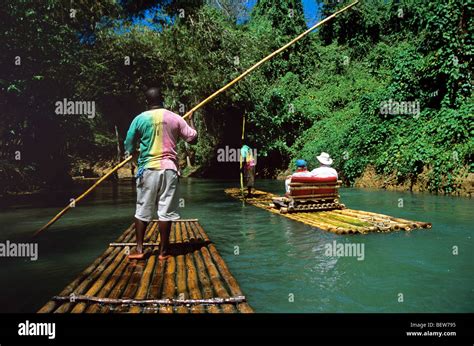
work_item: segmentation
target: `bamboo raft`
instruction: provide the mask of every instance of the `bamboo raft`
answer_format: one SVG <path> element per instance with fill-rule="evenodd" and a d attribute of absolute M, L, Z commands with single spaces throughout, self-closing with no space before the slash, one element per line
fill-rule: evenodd
<path fill-rule="evenodd" d="M 282 216 L 320 229 L 338 234 L 365 234 L 373 232 L 410 231 L 414 229 L 431 229 L 431 223 L 403 219 L 376 213 L 345 208 L 341 209 L 306 212 L 305 211 L 292 213 L 282 214 L 276 209 L 272 207 L 272 200 L 279 196 L 263 191 L 255 190 L 250 198 L 243 198 L 240 188 L 230 188 L 225 190 L 227 194 L 234 198 L 244 201 L 249 204 Z"/>
<path fill-rule="evenodd" d="M 100 256 L 58 295 L 54 297 L 40 309 L 38 313 L 249 313 L 253 312 L 234 277 L 233 277 L 224 261 L 197 220 L 193 219 L 173 222 L 170 237 L 170 257 L 162 261 L 158 260 L 158 247 L 159 241 L 158 222 L 154 221 L 148 225 L 144 241 L 146 260 L 129 260 L 127 256 L 136 244 L 134 224 L 132 225 Z"/>

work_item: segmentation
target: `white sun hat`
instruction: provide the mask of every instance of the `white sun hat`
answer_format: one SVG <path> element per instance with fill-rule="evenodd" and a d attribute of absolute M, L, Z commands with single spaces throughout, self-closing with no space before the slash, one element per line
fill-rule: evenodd
<path fill-rule="evenodd" d="M 322 152 L 317 158 L 319 162 L 325 165 L 330 165 L 334 162 L 333 161 L 328 153 Z"/>

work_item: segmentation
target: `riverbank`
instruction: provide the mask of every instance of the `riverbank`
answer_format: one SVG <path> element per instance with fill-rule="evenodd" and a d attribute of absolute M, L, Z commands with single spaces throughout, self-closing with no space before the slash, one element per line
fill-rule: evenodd
<path fill-rule="evenodd" d="M 428 176 L 434 173 L 431 170 L 425 167 L 421 173 L 413 176 L 413 178 L 409 180 L 399 181 L 396 171 L 389 175 L 379 174 L 376 172 L 373 166 L 368 166 L 360 177 L 355 179 L 354 187 L 359 188 L 370 188 L 381 189 L 391 191 L 431 192 L 429 186 L 429 181 Z M 454 191 L 445 191 L 441 190 L 434 193 L 438 194 L 454 196 L 472 197 L 474 190 L 474 174 L 468 172 L 465 167 L 455 178 Z M 442 177 L 441 180 L 446 180 L 446 177 Z"/>
<path fill-rule="evenodd" d="M 410 180 L 400 180 L 397 176 L 396 172 L 389 174 L 383 174 L 377 173 L 374 167 L 369 165 L 359 177 L 352 184 L 344 177 L 344 173 L 340 171 L 340 178 L 343 182 L 344 186 L 349 187 L 375 189 L 394 191 L 429 192 L 433 194 L 466 197 L 472 197 L 474 193 L 474 173 L 470 173 L 467 167 L 463 168 L 455 177 L 454 189 L 451 191 L 440 190 L 436 191 L 430 191 L 429 181 L 428 177 L 433 174 L 432 170 L 425 167 L 420 174 L 414 175 Z M 76 185 L 83 182 L 94 181 L 105 174 L 117 164 L 117 160 L 110 160 L 103 162 L 94 162 L 78 161 L 74 163 L 70 172 L 72 181 Z M 123 180 L 132 179 L 136 172 L 136 168 L 135 164 L 128 164 L 118 170 L 116 175 L 109 178 Z M 190 168 L 184 168 L 182 171 L 182 177 L 201 178 L 206 178 L 202 173 L 201 166 L 197 165 Z M 36 194 L 49 191 L 48 189 L 43 187 L 28 191 L 17 191 L 5 193 L 0 197 L 22 195 Z M 278 170 L 274 178 L 278 180 L 284 180 L 292 172 L 289 169 L 285 170 Z M 447 180 L 447 177 L 440 177 L 441 181 Z"/>
<path fill-rule="evenodd" d="M 428 192 L 434 194 L 465 197 L 472 197 L 474 193 L 474 173 L 469 173 L 467 168 L 462 169 L 460 173 L 454 177 L 456 183 L 454 185 L 455 190 L 451 191 L 438 190 L 434 192 L 430 190 L 428 176 L 434 173 L 426 167 L 419 175 L 413 175 L 412 180 L 400 180 L 395 172 L 388 175 L 377 173 L 374 167 L 369 164 L 365 169 L 361 176 L 355 179 L 353 185 L 345 179 L 344 174 L 340 172 L 340 178 L 346 187 L 352 186 L 356 188 L 360 188 L 377 189 L 391 191 Z M 283 180 L 292 172 L 287 170 L 279 173 L 276 179 Z M 442 181 L 448 179 L 445 177 L 441 177 Z"/>

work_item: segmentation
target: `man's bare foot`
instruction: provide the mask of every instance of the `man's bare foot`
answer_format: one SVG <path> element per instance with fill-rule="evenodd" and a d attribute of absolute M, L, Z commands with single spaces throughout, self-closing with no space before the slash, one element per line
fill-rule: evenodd
<path fill-rule="evenodd" d="M 170 257 L 172 256 L 168 254 L 160 254 L 158 257 L 159 260 L 165 260 L 169 258 Z"/>
<path fill-rule="evenodd" d="M 145 258 L 145 254 L 143 253 L 137 253 L 139 252 L 132 254 L 128 255 L 128 259 L 131 260 L 135 259 L 140 260 L 144 259 Z"/>

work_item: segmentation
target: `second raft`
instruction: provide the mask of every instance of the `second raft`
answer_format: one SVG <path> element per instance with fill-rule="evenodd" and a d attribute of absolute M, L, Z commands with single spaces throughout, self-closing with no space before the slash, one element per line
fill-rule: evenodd
<path fill-rule="evenodd" d="M 272 207 L 272 200 L 278 196 L 264 191 L 254 190 L 251 197 L 243 198 L 240 188 L 229 188 L 224 191 L 234 198 L 244 201 L 249 204 L 266 210 L 270 212 L 278 214 L 282 216 L 320 229 L 338 234 L 366 234 L 372 232 L 409 231 L 422 228 L 427 229 L 431 229 L 431 223 L 404 219 L 376 213 L 346 208 L 337 210 L 316 211 L 308 212 L 298 212 L 282 214 L 276 209 Z"/>

